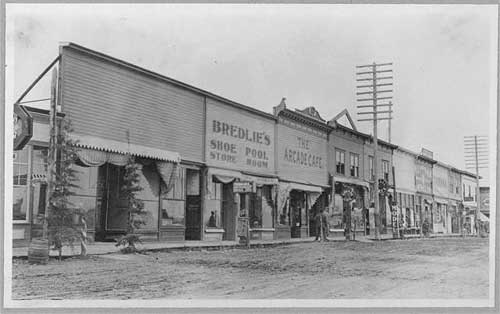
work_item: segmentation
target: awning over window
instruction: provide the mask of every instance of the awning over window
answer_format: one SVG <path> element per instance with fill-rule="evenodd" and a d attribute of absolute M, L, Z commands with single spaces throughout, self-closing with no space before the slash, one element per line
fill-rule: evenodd
<path fill-rule="evenodd" d="M 79 160 L 84 166 L 93 167 L 97 167 L 102 165 L 106 163 L 110 163 L 117 166 L 122 166 L 126 165 L 127 161 L 127 155 L 104 151 L 97 150 L 93 149 L 82 148 L 77 151 L 77 153 Z"/>
<path fill-rule="evenodd" d="M 323 193 L 323 188 L 319 186 L 313 185 L 309 185 L 300 183 L 292 182 L 287 182 L 287 189 L 292 190 L 299 190 L 309 192 Z"/>
<path fill-rule="evenodd" d="M 478 215 L 479 220 L 485 222 L 489 222 L 489 218 L 485 215 L 483 213 L 479 212 Z"/>
<path fill-rule="evenodd" d="M 100 163 L 104 159 L 108 158 L 108 162 L 115 162 L 118 164 L 122 162 L 121 157 L 115 155 L 117 154 L 123 154 L 121 155 L 130 154 L 136 156 L 178 163 L 181 161 L 180 155 L 176 152 L 167 151 L 140 145 L 124 143 L 112 140 L 95 137 L 92 136 L 82 135 L 72 133 L 69 137 L 77 142 L 77 146 L 82 148 L 109 153 L 117 153 L 114 155 L 108 154 L 109 155 L 104 154 L 98 155 L 96 152 L 92 157 L 88 152 L 87 155 L 90 163 Z"/>
<path fill-rule="evenodd" d="M 279 183 L 278 178 L 272 177 L 265 177 L 250 175 L 242 173 L 240 180 L 243 181 L 256 182 L 257 186 L 268 185 L 276 185 Z"/>
<path fill-rule="evenodd" d="M 216 168 L 209 168 L 208 171 L 208 176 L 209 178 L 213 176 L 214 178 L 222 183 L 227 184 L 225 183 L 230 183 L 237 179 L 241 179 L 242 174 L 238 171 L 229 170 Z"/>
<path fill-rule="evenodd" d="M 446 205 L 448 204 L 448 199 L 444 199 L 436 197 L 434 199 L 436 203 L 438 203 Z"/>
<path fill-rule="evenodd" d="M 47 177 L 45 173 L 32 173 L 31 177 L 32 183 L 39 182 L 45 182 L 47 181 Z"/>
<path fill-rule="evenodd" d="M 336 182 L 341 182 L 356 185 L 362 186 L 368 188 L 369 188 L 369 183 L 358 179 L 355 179 L 344 177 L 333 176 L 333 180 Z"/>

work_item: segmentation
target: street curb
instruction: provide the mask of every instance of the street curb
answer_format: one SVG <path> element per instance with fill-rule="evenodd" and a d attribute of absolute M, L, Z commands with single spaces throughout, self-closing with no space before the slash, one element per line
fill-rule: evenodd
<path fill-rule="evenodd" d="M 414 236 L 405 236 L 403 239 L 399 238 L 388 238 L 390 237 L 384 238 L 378 239 L 378 240 L 374 238 L 366 238 L 372 241 L 376 242 L 380 241 L 399 240 L 421 239 L 427 239 L 446 238 L 462 238 L 462 235 L 458 234 L 450 234 L 446 235 L 430 235 L 426 237 Z M 467 236 L 464 238 L 476 238 L 476 236 Z"/>
<path fill-rule="evenodd" d="M 214 251 L 238 249 L 245 249 L 248 247 L 244 244 L 219 244 L 215 245 L 209 245 L 187 246 L 186 245 L 175 247 L 156 247 L 139 249 L 136 253 L 141 254 L 149 252 L 164 252 L 166 253 L 184 251 Z M 305 240 L 285 241 L 287 240 L 281 241 L 265 243 L 250 243 L 250 248 L 264 248 L 281 246 L 302 243 L 311 243 L 316 241 L 309 239 L 303 239 Z M 95 253 L 89 253 L 84 257 L 80 256 L 79 254 L 63 255 L 60 259 L 80 258 L 88 258 L 92 256 L 96 256 L 114 254 L 120 254 L 127 255 L 123 253 L 122 254 L 118 248 L 116 251 L 99 252 Z M 11 257 L 13 260 L 28 260 L 28 255 L 16 255 Z M 58 256 L 50 254 L 49 259 L 58 259 Z M 339 241 L 337 240 L 329 240 L 332 241 Z"/>

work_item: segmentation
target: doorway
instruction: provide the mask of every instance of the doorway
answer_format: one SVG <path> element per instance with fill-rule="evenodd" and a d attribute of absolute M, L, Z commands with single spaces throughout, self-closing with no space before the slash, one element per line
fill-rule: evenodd
<path fill-rule="evenodd" d="M 185 215 L 186 221 L 185 238 L 187 240 L 201 240 L 201 206 L 200 183 L 200 174 L 199 170 L 191 169 L 186 169 L 186 194 Z"/>
<path fill-rule="evenodd" d="M 293 190 L 290 193 L 290 209 L 291 233 L 291 238 L 301 238 L 301 230 L 302 224 L 306 224 L 305 218 L 306 204 L 305 192 L 301 191 Z"/>
<path fill-rule="evenodd" d="M 223 235 L 223 240 L 227 240 L 234 241 L 236 238 L 236 210 L 234 202 L 233 183 L 228 183 L 226 184 L 222 184 L 221 216 L 223 228 L 225 231 Z"/>
<path fill-rule="evenodd" d="M 127 201 L 120 189 L 125 171 L 124 167 L 112 165 L 107 163 L 99 167 L 98 172 L 98 204 L 101 203 L 96 212 L 97 219 L 96 228 L 96 240 L 104 241 L 113 239 L 118 235 L 125 234 L 127 230 L 128 220 L 128 210 Z"/>

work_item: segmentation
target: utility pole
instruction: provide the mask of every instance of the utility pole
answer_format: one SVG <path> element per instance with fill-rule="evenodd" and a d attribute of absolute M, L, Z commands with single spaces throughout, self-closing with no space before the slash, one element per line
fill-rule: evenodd
<path fill-rule="evenodd" d="M 378 100 L 387 100 L 392 99 L 392 96 L 383 96 L 387 93 L 392 93 L 392 90 L 385 89 L 381 86 L 393 86 L 392 82 L 386 80 L 392 80 L 393 76 L 377 76 L 381 73 L 392 73 L 392 69 L 387 69 L 386 66 L 392 66 L 392 63 L 385 63 L 377 64 L 375 63 L 368 65 L 355 66 L 362 71 L 356 73 L 357 77 L 356 81 L 361 82 L 369 82 L 369 85 L 358 85 L 357 87 L 360 91 L 356 93 L 357 96 L 362 95 L 370 95 L 372 98 L 358 98 L 357 101 L 362 103 L 356 107 L 359 109 L 366 108 L 372 109 L 372 111 L 364 112 L 358 112 L 359 115 L 371 114 L 373 118 L 359 119 L 357 121 L 373 121 L 373 134 L 374 156 L 374 200 L 375 206 L 374 210 L 375 222 L 375 238 L 380 240 L 381 220 L 380 214 L 379 193 L 378 145 L 377 128 L 377 122 L 380 120 L 390 120 L 393 116 L 379 116 L 382 114 L 392 113 L 392 103 L 378 103 Z M 389 109 L 381 112 L 378 107 L 389 107 Z M 366 101 L 371 101 L 373 104 L 366 104 Z M 384 93 L 384 95 L 378 96 Z M 382 89 L 377 88 L 382 87 Z"/>
<path fill-rule="evenodd" d="M 488 136 L 481 136 L 476 135 L 472 136 L 464 136 L 464 145 L 466 168 L 475 170 L 476 178 L 476 204 L 477 204 L 475 216 L 475 225 L 478 226 L 479 225 L 478 220 L 481 207 L 480 197 L 479 176 L 479 169 L 481 168 L 488 169 L 489 163 Z M 479 237 L 479 232 L 477 234 Z"/>

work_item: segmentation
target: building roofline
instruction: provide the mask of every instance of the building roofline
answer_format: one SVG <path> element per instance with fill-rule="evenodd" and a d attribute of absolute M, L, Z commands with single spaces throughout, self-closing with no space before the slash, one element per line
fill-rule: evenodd
<path fill-rule="evenodd" d="M 226 104 L 261 116 L 276 121 L 276 117 L 273 115 L 234 101 L 193 86 L 152 71 L 138 66 L 128 62 L 108 55 L 88 48 L 71 42 L 60 43 L 60 48 L 70 48 L 93 56 L 135 71 L 146 75 L 191 91 L 222 102 Z"/>
<path fill-rule="evenodd" d="M 50 110 L 27 106 L 25 105 L 19 105 L 25 108 L 28 112 L 38 113 L 44 115 L 48 115 L 50 114 Z M 65 115 L 65 113 L 61 112 L 57 112 L 57 116 L 62 117 L 66 116 Z"/>
<path fill-rule="evenodd" d="M 467 171 L 458 169 L 458 172 L 461 174 L 471 177 L 476 178 L 476 174 L 471 173 Z M 479 176 L 477 177 L 480 179 L 483 177 Z"/>
<path fill-rule="evenodd" d="M 417 159 L 423 160 L 434 165 L 435 163 L 436 165 L 437 161 L 424 155 L 420 154 L 418 154 L 417 157 Z"/>
<path fill-rule="evenodd" d="M 278 118 L 281 115 L 287 118 L 293 119 L 297 121 L 302 120 L 301 122 L 304 122 L 314 127 L 327 133 L 330 132 L 331 127 L 325 123 L 311 117 L 303 113 L 297 111 L 293 111 L 285 107 L 280 110 L 277 114 Z"/>

